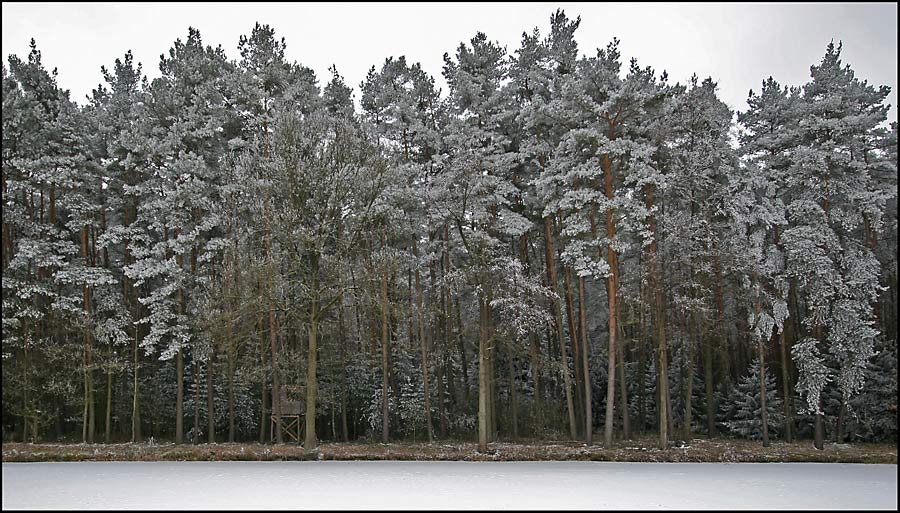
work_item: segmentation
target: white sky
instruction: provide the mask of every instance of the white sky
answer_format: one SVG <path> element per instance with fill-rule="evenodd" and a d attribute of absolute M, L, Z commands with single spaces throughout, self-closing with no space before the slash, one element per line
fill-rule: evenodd
<path fill-rule="evenodd" d="M 359 84 L 372 64 L 379 69 L 387 56 L 406 55 L 408 62 L 420 62 L 446 95 L 446 83 L 441 75 L 443 52 L 454 54 L 457 46 L 480 31 L 505 46 L 510 55 L 518 48 L 522 32 L 538 27 L 544 36 L 549 30 L 549 16 L 559 6 L 571 19 L 581 15 L 581 24 L 576 33 L 580 54 L 591 54 L 618 36 L 625 69 L 630 58 L 637 57 L 639 65 L 668 71 L 671 83 L 686 81 L 695 71 L 701 79 L 710 75 L 719 85 L 721 98 L 734 109 L 744 110 L 749 89 L 759 90 L 761 82 L 770 75 L 783 85 L 800 85 L 808 81 L 810 65 L 819 64 L 829 40 L 844 41 L 843 62 L 851 64 L 858 77 L 876 85 L 891 86 L 889 122 L 897 120 L 897 3 L 845 4 L 766 4 L 446 3 L 332 3 L 322 4 L 246 3 L 118 4 L 84 3 L 54 4 L 2 3 L 2 54 L 27 57 L 29 40 L 34 36 L 47 69 L 58 68 L 60 85 L 71 90 L 71 98 L 80 103 L 101 80 L 100 65 L 109 67 L 130 48 L 150 79 L 159 76 L 158 63 L 177 38 L 186 39 L 189 25 L 199 28 L 204 44 L 222 45 L 230 58 L 238 58 L 238 36 L 250 33 L 256 21 L 274 26 L 277 36 L 287 39 L 286 57 L 314 69 L 322 87 L 330 76 L 327 69 L 333 62 L 359 98 Z"/>

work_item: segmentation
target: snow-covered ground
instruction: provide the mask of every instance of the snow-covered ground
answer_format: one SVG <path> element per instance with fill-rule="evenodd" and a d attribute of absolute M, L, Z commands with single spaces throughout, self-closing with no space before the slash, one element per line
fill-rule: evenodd
<path fill-rule="evenodd" d="M 2 463 L 2 509 L 32 508 L 45 509 L 404 509 L 693 509 L 897 509 L 897 465 L 788 463 L 624 463 L 600 462 L 120 462 Z"/>

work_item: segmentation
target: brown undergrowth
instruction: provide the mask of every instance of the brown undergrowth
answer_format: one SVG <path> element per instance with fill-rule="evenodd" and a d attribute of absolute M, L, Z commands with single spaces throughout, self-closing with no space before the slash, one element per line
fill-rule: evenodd
<path fill-rule="evenodd" d="M 580 442 L 560 441 L 528 441 L 491 443 L 487 453 L 479 453 L 475 442 L 437 441 L 433 443 L 403 442 L 384 444 L 372 442 L 323 443 L 312 453 L 295 444 L 269 445 L 253 443 L 184 444 L 178 446 L 172 443 L 58 444 L 2 443 L 2 462 L 73 461 L 258 461 L 339 460 L 460 461 L 607 461 L 630 462 L 825 462 L 897 464 L 897 446 L 889 444 L 826 444 L 824 450 L 816 450 L 811 441 L 789 443 L 774 441 L 765 449 L 759 441 L 719 438 L 673 442 L 665 451 L 656 447 L 655 439 L 646 437 L 629 440 L 618 440 L 609 447 L 598 444 L 588 446 Z"/>

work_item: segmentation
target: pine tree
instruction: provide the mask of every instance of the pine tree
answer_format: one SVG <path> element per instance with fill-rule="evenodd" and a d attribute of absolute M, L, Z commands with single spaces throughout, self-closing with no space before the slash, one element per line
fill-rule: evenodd
<path fill-rule="evenodd" d="M 805 392 L 808 410 L 817 413 L 820 424 L 819 392 L 828 378 L 817 354 L 823 350 L 837 358 L 839 369 L 837 377 L 845 406 L 863 386 L 865 364 L 872 355 L 875 335 L 872 304 L 878 301 L 877 288 L 880 266 L 871 249 L 870 238 L 881 229 L 886 199 L 896 193 L 872 182 L 873 164 L 868 162 L 877 145 L 877 127 L 886 117 L 887 107 L 883 102 L 889 90 L 886 86 L 878 89 L 856 79 L 850 66 L 841 66 L 840 49 L 831 43 L 819 66 L 811 66 L 812 81 L 804 85 L 802 111 L 799 116 L 798 143 L 793 152 L 790 181 L 783 186 L 789 195 L 788 212 L 792 226 L 784 232 L 788 272 L 795 277 L 808 303 L 809 315 L 804 321 L 811 335 L 794 348 L 800 371 L 798 386 Z M 818 435 L 815 446 L 822 449 L 822 438 Z"/>
<path fill-rule="evenodd" d="M 255 235 L 259 244 L 265 248 L 265 258 L 268 346 L 272 380 L 272 411 L 276 424 L 276 442 L 282 442 L 280 402 L 280 372 L 276 341 L 279 333 L 275 286 L 277 272 L 275 252 L 280 251 L 273 234 L 273 212 L 271 184 L 267 182 L 257 161 L 272 158 L 272 126 L 278 113 L 294 109 L 302 115 L 308 115 L 322 108 L 322 102 L 314 71 L 295 62 L 291 64 L 285 60 L 285 38 L 278 40 L 272 27 L 256 23 L 250 35 L 240 37 L 238 47 L 241 56 L 237 72 L 231 75 L 229 82 L 230 94 L 241 115 L 241 138 L 233 141 L 233 146 L 241 153 L 242 161 L 235 168 L 244 181 L 247 197 L 253 198 L 250 208 L 254 216 L 265 221 L 263 232 Z M 307 409 L 316 404 L 307 389 Z M 265 435 L 266 416 L 262 415 L 261 437 Z M 265 403 L 266 387 L 263 383 L 262 394 Z M 264 360 L 266 350 L 264 345 L 260 355 Z"/>
<path fill-rule="evenodd" d="M 667 173 L 664 201 L 668 207 L 663 219 L 664 226 L 679 228 L 665 231 L 664 245 L 670 268 L 677 266 L 684 273 L 673 287 L 673 307 L 686 321 L 682 323 L 688 335 L 683 340 L 686 352 L 688 383 L 693 383 L 697 350 L 702 351 L 705 372 L 707 417 L 713 413 L 712 396 L 714 386 L 711 361 L 714 338 L 720 326 L 707 335 L 706 321 L 715 312 L 714 283 L 714 268 L 717 261 L 730 258 L 728 241 L 734 219 L 729 213 L 729 204 L 733 197 L 731 188 L 737 169 L 737 159 L 729 139 L 732 111 L 716 96 L 717 84 L 708 78 L 700 82 L 695 74 L 686 88 L 677 84 L 672 90 L 671 102 L 663 122 L 668 124 Z M 686 438 L 690 437 L 694 405 L 692 393 L 687 395 L 690 408 L 685 410 L 687 420 L 683 424 Z"/>
<path fill-rule="evenodd" d="M 149 124 L 135 121 L 143 119 L 146 112 L 146 78 L 141 76 L 141 64 L 135 65 L 130 51 L 121 59 L 116 59 L 112 72 L 101 66 L 106 87 L 102 84 L 95 89 L 88 108 L 89 118 L 96 137 L 95 159 L 105 164 L 102 170 L 106 204 L 103 214 L 104 230 L 97 240 L 104 253 L 104 261 L 110 253 L 114 261 L 121 250 L 122 264 L 112 266 L 117 279 L 122 282 L 121 303 L 128 307 L 125 312 L 117 314 L 116 329 L 126 331 L 125 337 L 120 339 L 121 343 L 130 342 L 132 347 L 132 442 L 141 441 L 139 366 L 139 305 L 136 292 L 124 269 L 132 260 L 130 241 L 137 233 L 132 225 L 136 219 L 141 185 L 146 178 L 143 164 L 146 160 Z"/>
<path fill-rule="evenodd" d="M 703 423 L 706 414 L 701 395 L 704 391 L 704 382 L 701 374 L 692 371 L 687 361 L 695 350 L 689 347 L 690 341 L 683 337 L 681 343 L 673 348 L 668 376 L 669 380 L 669 390 L 673 391 L 671 398 L 671 405 L 673 416 L 672 423 L 682 426 L 682 431 L 679 435 L 673 434 L 678 439 L 691 440 L 691 433 Z M 691 409 L 690 415 L 688 415 L 687 408 L 689 404 Z M 689 419 L 692 424 L 688 430 L 687 423 Z M 690 393 L 691 400 L 687 401 L 688 393 Z M 690 386 L 687 385 L 690 378 Z M 655 382 L 653 388 L 655 392 Z"/>
<path fill-rule="evenodd" d="M 634 201 L 621 186 L 637 179 L 638 170 L 648 166 L 653 147 L 638 135 L 642 129 L 642 110 L 656 98 L 655 73 L 651 68 L 641 68 L 632 59 L 627 76 L 622 80 L 618 75 L 621 66 L 617 39 L 597 52 L 597 57 L 579 60 L 577 77 L 566 89 L 566 94 L 562 102 L 571 112 L 575 127 L 569 130 L 563 140 L 564 154 L 552 164 L 563 173 L 567 189 L 558 206 L 567 210 L 562 233 L 569 238 L 562 259 L 570 264 L 579 276 L 606 277 L 609 314 L 609 343 L 608 374 L 604 440 L 607 445 L 611 443 L 614 406 L 616 341 L 618 336 L 619 257 L 628 247 L 627 240 L 616 232 L 622 228 L 620 219 L 635 209 Z M 605 230 L 601 230 L 602 222 L 597 216 L 605 211 Z"/>
<path fill-rule="evenodd" d="M 751 364 L 746 375 L 733 387 L 721 401 L 720 414 L 720 423 L 731 432 L 746 437 L 757 440 L 764 436 L 761 411 L 762 407 L 759 376 L 760 361 L 757 357 Z M 765 382 L 766 398 L 765 407 L 767 411 L 767 431 L 776 434 L 781 432 L 782 422 L 782 409 L 781 402 L 776 393 L 776 383 L 773 375 L 767 373 Z"/>
<path fill-rule="evenodd" d="M 889 343 L 882 343 L 880 349 L 870 361 L 865 371 L 866 379 L 866 387 L 851 401 L 852 407 L 853 425 L 849 431 L 855 432 L 855 439 L 863 441 L 886 441 L 897 440 L 897 351 L 896 346 Z"/>
<path fill-rule="evenodd" d="M 416 336 L 421 350 L 421 358 L 426 429 L 429 441 L 433 440 L 426 334 L 425 310 L 421 272 L 424 263 L 438 258 L 432 245 L 428 244 L 422 254 L 419 246 L 427 244 L 435 225 L 441 221 L 441 212 L 433 212 L 426 200 L 431 192 L 434 163 L 433 158 L 439 150 L 436 118 L 440 115 L 438 95 L 434 88 L 434 80 L 423 71 L 418 63 L 409 66 L 404 57 L 386 59 L 380 71 L 376 72 L 374 65 L 361 85 L 362 97 L 361 102 L 365 117 L 386 145 L 391 157 L 392 176 L 389 181 L 388 202 L 396 208 L 384 210 L 381 219 L 390 229 L 394 239 L 405 246 L 403 259 L 411 262 L 415 279 L 415 315 L 417 322 Z"/>
<path fill-rule="evenodd" d="M 478 353 L 479 385 L 478 431 L 479 451 L 486 451 L 488 442 L 494 439 L 493 419 L 494 415 L 493 385 L 494 353 L 492 347 L 495 336 L 492 326 L 493 279 L 489 270 L 502 254 L 502 240 L 520 237 L 530 226 L 528 220 L 510 209 L 515 188 L 509 181 L 509 174 L 515 154 L 509 151 L 509 141 L 501 129 L 503 116 L 508 115 L 505 95 L 500 94 L 500 87 L 508 72 L 505 49 L 496 43 L 488 41 L 486 34 L 478 33 L 470 42 L 471 48 L 464 43 L 460 44 L 454 60 L 445 54 L 444 75 L 450 87 L 449 111 L 456 116 L 450 122 L 446 136 L 447 154 L 443 155 L 445 166 L 435 185 L 445 192 L 435 200 L 438 209 L 442 210 L 459 236 L 467 256 L 464 264 L 468 282 L 475 288 L 479 306 L 479 349 Z"/>
<path fill-rule="evenodd" d="M 577 41 L 573 38 L 581 19 L 570 20 L 563 11 L 557 10 L 551 17 L 550 33 L 542 40 L 536 27 L 531 35 L 524 33 L 517 57 L 510 69 L 510 81 L 505 89 L 510 101 L 520 111 L 513 121 L 513 137 L 518 140 L 519 170 L 512 179 L 521 190 L 524 184 L 534 184 L 534 192 L 526 188 L 519 196 L 519 210 L 536 224 L 543 223 L 543 231 L 547 280 L 552 291 L 562 297 L 558 276 L 556 248 L 560 233 L 557 218 L 564 213 L 558 204 L 566 185 L 552 165 L 556 161 L 561 139 L 571 126 L 557 113 L 561 109 L 562 93 L 573 78 L 578 57 Z M 576 408 L 570 383 L 568 357 L 563 356 L 561 363 L 570 437 L 576 438 Z M 554 298 L 549 301 L 561 356 L 567 355 L 560 301 Z M 590 379 L 582 379 L 584 383 L 585 440 L 589 444 L 593 433 Z M 587 351 L 582 351 L 582 361 L 575 360 L 576 396 L 581 396 L 577 387 L 579 374 L 589 377 L 590 371 L 584 368 L 588 361 Z M 570 323 L 569 333 L 575 355 L 578 355 L 578 338 L 574 328 L 574 317 L 571 307 L 571 301 L 567 301 L 567 312 Z M 540 396 L 541 367 L 532 341 L 532 365 L 536 371 L 536 393 Z M 538 396 L 539 415 L 543 417 L 543 406 Z M 536 198 L 534 202 L 526 201 L 529 196 Z"/>
<path fill-rule="evenodd" d="M 218 154 L 223 151 L 228 134 L 224 133 L 227 122 L 226 103 L 222 93 L 224 77 L 230 70 L 222 48 L 203 47 L 199 31 L 190 27 L 187 41 L 177 40 L 169 52 L 169 58 L 161 55 L 160 66 L 162 76 L 151 82 L 149 115 L 153 124 L 149 165 L 157 171 L 143 182 L 142 199 L 135 221 L 142 232 L 134 249 L 135 262 L 126 268 L 126 274 L 139 286 L 149 281 L 151 292 L 138 300 L 148 307 L 150 330 L 143 342 L 148 351 L 160 350 L 161 360 L 176 358 L 177 397 L 176 402 L 176 443 L 181 443 L 183 435 L 183 354 L 190 346 L 193 328 L 189 320 L 198 305 L 193 300 L 192 289 L 208 277 L 211 267 L 208 263 L 216 259 L 224 243 L 218 234 L 222 220 L 214 213 L 221 183 Z M 191 356 L 194 360 L 204 358 L 198 346 Z M 195 408 L 195 423 L 200 411 Z"/>
<path fill-rule="evenodd" d="M 99 219 L 101 180 L 95 164 L 91 159 L 84 114 L 69 100 L 68 92 L 57 88 L 55 69 L 52 75 L 43 68 L 40 54 L 33 39 L 27 63 L 11 55 L 9 76 L 4 76 L 4 197 L 7 201 L 4 210 L 6 258 L 4 272 L 4 330 L 20 329 L 10 340 L 20 343 L 23 385 L 22 414 L 25 419 L 22 436 L 27 438 L 29 418 L 33 439 L 37 434 L 38 423 L 35 393 L 40 389 L 32 390 L 30 363 L 40 361 L 34 350 L 60 334 L 59 323 L 78 327 L 83 339 L 81 369 L 84 387 L 82 425 L 82 440 L 93 443 L 95 430 L 94 367 L 91 290 L 112 283 L 113 279 L 107 271 L 95 267 L 96 223 Z"/>

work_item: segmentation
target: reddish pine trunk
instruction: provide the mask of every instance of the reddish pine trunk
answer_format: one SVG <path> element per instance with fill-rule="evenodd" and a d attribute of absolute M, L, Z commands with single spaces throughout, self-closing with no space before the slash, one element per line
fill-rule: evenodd
<path fill-rule="evenodd" d="M 574 398 L 576 419 L 583 422 L 585 412 L 583 392 L 584 383 L 582 374 L 583 366 L 581 363 L 581 351 L 578 333 L 575 321 L 572 287 L 571 282 L 571 269 L 567 266 L 563 266 L 564 272 L 565 297 L 567 318 L 569 329 L 569 338 L 572 344 L 573 350 L 573 357 L 575 373 L 574 378 L 574 382 L 575 394 Z M 584 310 L 583 304 L 579 307 Z"/>
<path fill-rule="evenodd" d="M 92 347 L 91 313 L 90 300 L 90 289 L 86 283 L 83 287 L 83 301 L 86 320 L 84 333 L 85 361 L 84 379 L 85 383 L 85 403 L 83 423 L 83 442 L 94 443 L 95 419 L 95 414 L 93 390 Z M 81 232 L 81 248 L 86 267 L 90 266 L 88 251 L 88 226 L 83 224 Z"/>
<path fill-rule="evenodd" d="M 607 260 L 610 270 L 610 274 L 607 279 L 607 285 L 609 312 L 609 329 L 608 372 L 604 442 L 607 447 L 612 443 L 615 388 L 615 379 L 617 324 L 617 293 L 619 277 L 618 260 L 617 255 L 611 243 L 607 243 Z M 612 162 L 608 154 L 604 154 L 602 162 L 604 174 L 604 189 L 607 199 L 611 201 L 614 196 Z M 616 230 L 613 208 L 606 208 L 606 238 L 611 241 L 615 238 Z M 609 137 L 611 141 L 615 139 L 614 124 L 609 123 Z"/>

